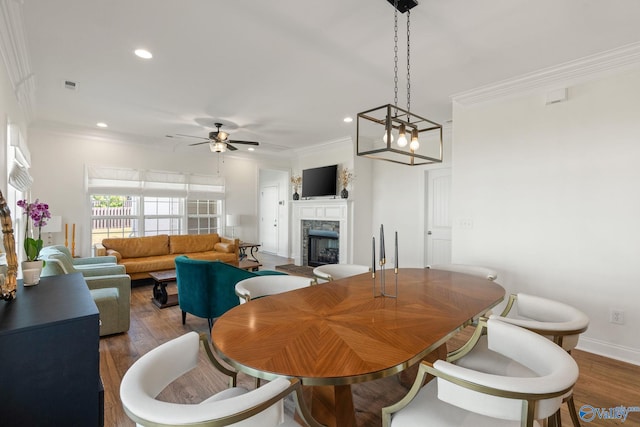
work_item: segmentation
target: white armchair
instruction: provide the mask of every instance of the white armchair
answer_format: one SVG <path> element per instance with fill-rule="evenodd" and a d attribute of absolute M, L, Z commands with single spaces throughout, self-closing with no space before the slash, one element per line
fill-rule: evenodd
<path fill-rule="evenodd" d="M 500 320 L 529 330 L 544 336 L 555 343 L 569 353 L 576 347 L 580 334 L 589 328 L 589 317 L 581 311 L 576 308 L 561 302 L 526 294 L 510 295 L 506 307 L 500 315 L 492 314 L 490 318 Z M 462 357 L 458 363 L 468 367 L 480 368 L 487 372 L 511 375 L 523 375 L 523 370 L 515 361 L 502 357 L 488 350 L 485 340 L 481 338 L 478 344 L 466 355 Z M 580 427 L 580 423 L 573 399 L 573 392 L 569 391 L 564 397 L 574 427 Z M 558 425 L 563 425 L 558 412 Z"/>
<path fill-rule="evenodd" d="M 571 356 L 547 339 L 528 330 L 493 319 L 480 321 L 479 327 L 487 327 L 488 344 L 491 351 L 516 361 L 532 372 L 531 376 L 519 377 L 490 374 L 440 360 L 434 363 L 422 362 L 415 383 L 405 398 L 393 405 L 382 409 L 383 427 L 412 427 L 425 425 L 467 427 L 483 427 L 530 426 L 539 425 L 536 420 L 544 420 L 557 413 L 562 401 L 562 396 L 572 389 L 578 377 L 578 368 Z M 423 387 L 424 380 L 429 373 L 437 377 Z"/>
<path fill-rule="evenodd" d="M 370 267 L 365 265 L 349 264 L 328 264 L 320 266 L 314 268 L 313 273 L 318 283 L 324 283 L 329 281 L 336 280 L 368 272 L 370 271 Z"/>
<path fill-rule="evenodd" d="M 307 277 L 288 275 L 266 275 L 264 276 L 257 276 L 242 280 L 235 285 L 235 292 L 238 296 L 241 304 L 260 297 L 271 295 L 311 286 L 315 282 Z"/>
<path fill-rule="evenodd" d="M 498 278 L 498 273 L 494 270 L 490 268 L 482 266 L 471 265 L 463 264 L 435 264 L 433 265 L 428 265 L 427 268 L 461 273 L 468 274 L 487 279 L 487 280 L 494 281 Z"/>
<path fill-rule="evenodd" d="M 125 413 L 139 426 L 225 426 L 229 425 L 247 427 L 252 426 L 261 427 L 278 426 L 291 427 L 299 425 L 283 411 L 283 398 L 292 393 L 297 401 L 297 412 L 309 427 L 322 427 L 311 416 L 303 402 L 301 385 L 298 380 L 277 379 L 257 389 L 250 391 L 240 387 L 232 387 L 216 394 L 197 404 L 179 404 L 156 400 L 156 396 L 166 387 L 176 379 L 197 366 L 199 346 L 199 341 L 203 342 L 210 360 L 216 367 L 232 377 L 232 384 L 236 373 L 221 366 L 211 353 L 206 336 L 199 337 L 196 332 L 190 332 L 157 347 L 144 355 L 131 366 L 122 379 L 120 390 L 120 396 Z"/>
<path fill-rule="evenodd" d="M 580 334 L 588 329 L 589 319 L 582 311 L 561 302 L 526 294 L 521 293 L 510 296 L 506 307 L 500 315 L 493 314 L 488 317 L 518 326 L 539 334 L 552 341 L 569 353 L 576 347 Z M 479 337 L 476 345 L 468 350 L 460 349 L 449 354 L 449 360 L 456 360 L 459 365 L 501 375 L 507 375 L 518 376 L 527 375 L 527 370 L 515 361 L 509 358 L 504 357 L 490 350 L 485 337 Z M 573 399 L 573 394 L 571 390 L 564 397 L 574 427 L 581 427 Z M 558 424 L 561 426 L 560 413 L 558 413 Z"/>
<path fill-rule="evenodd" d="M 491 318 L 496 318 L 505 322 L 520 326 L 549 337 L 557 344 L 569 352 L 576 347 L 580 334 L 588 329 L 589 321 L 588 316 L 576 308 L 567 304 L 558 301 L 522 293 L 510 295 L 507 305 L 500 315 L 491 315 Z"/>

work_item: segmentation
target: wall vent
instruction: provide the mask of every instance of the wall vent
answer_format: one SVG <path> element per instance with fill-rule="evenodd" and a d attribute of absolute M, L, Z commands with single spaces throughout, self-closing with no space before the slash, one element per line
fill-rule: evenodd
<path fill-rule="evenodd" d="M 78 86 L 78 83 L 73 81 L 67 80 L 64 81 L 64 86 L 66 89 L 73 90 L 77 90 Z"/>

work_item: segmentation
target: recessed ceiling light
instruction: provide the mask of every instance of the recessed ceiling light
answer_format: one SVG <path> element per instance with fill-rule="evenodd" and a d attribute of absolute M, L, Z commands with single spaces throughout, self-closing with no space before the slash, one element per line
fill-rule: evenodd
<path fill-rule="evenodd" d="M 134 52 L 136 56 L 137 56 L 144 59 L 150 59 L 154 56 L 150 52 L 144 49 L 136 49 Z"/>
<path fill-rule="evenodd" d="M 255 151 L 255 148 L 251 147 L 250 148 L 249 146 L 248 151 Z"/>
<path fill-rule="evenodd" d="M 105 123 L 103 122 L 99 122 L 95 124 L 97 125 L 96 126 L 100 127 L 101 128 L 105 128 L 109 126 Z"/>
<path fill-rule="evenodd" d="M 342 120 L 346 123 L 351 123 L 353 120 L 353 118 L 351 117 L 346 117 Z"/>

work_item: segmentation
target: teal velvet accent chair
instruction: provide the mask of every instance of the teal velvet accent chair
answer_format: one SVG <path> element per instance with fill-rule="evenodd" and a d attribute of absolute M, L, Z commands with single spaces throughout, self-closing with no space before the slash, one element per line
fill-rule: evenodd
<path fill-rule="evenodd" d="M 191 259 L 186 256 L 179 256 L 175 259 L 179 306 L 182 311 L 182 324 L 186 323 L 186 314 L 189 313 L 198 317 L 207 319 L 211 330 L 215 318 L 219 317 L 227 311 L 240 303 L 235 291 L 235 285 L 242 280 L 252 277 L 264 275 L 285 274 L 280 272 L 268 270 L 250 272 L 220 261 L 211 261 Z"/>

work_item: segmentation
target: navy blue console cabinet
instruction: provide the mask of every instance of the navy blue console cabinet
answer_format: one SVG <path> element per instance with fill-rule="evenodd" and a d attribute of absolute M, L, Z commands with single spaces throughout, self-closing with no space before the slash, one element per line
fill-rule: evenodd
<path fill-rule="evenodd" d="M 19 281 L 16 300 L 9 302 L 0 301 L 0 426 L 99 426 L 103 424 L 103 393 L 99 370 L 99 313 L 81 273 L 75 274 L 44 277 L 37 286 L 25 288 Z"/>

